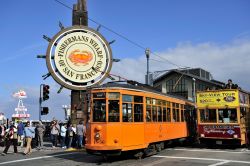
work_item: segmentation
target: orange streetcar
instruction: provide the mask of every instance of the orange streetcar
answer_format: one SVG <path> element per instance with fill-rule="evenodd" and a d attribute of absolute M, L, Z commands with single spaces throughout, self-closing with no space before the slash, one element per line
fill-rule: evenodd
<path fill-rule="evenodd" d="M 86 150 L 90 153 L 94 153 L 98 152 L 104 155 L 118 155 L 126 151 L 135 151 L 136 156 L 149 155 L 164 148 L 164 144 L 168 141 L 182 138 L 186 138 L 197 131 L 194 127 L 195 121 L 193 117 L 194 108 L 194 104 L 184 99 L 171 96 L 155 91 L 155 90 L 138 85 L 121 84 L 113 83 L 109 83 L 99 87 L 91 89 L 91 97 L 89 117 L 87 124 Z"/>

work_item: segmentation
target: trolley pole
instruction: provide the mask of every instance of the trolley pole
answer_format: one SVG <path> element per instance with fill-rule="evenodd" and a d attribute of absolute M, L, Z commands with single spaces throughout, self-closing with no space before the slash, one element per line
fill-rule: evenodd
<path fill-rule="evenodd" d="M 88 14 L 87 9 L 86 0 L 79 0 L 76 2 L 78 3 L 73 5 L 72 18 L 72 25 L 79 25 L 88 26 Z M 83 91 L 72 90 L 71 93 L 71 120 L 75 123 L 76 123 L 77 115 L 76 117 L 77 113 L 76 107 L 81 106 L 81 110 L 83 111 L 83 102 L 82 100 L 84 95 L 82 95 L 82 93 Z"/>

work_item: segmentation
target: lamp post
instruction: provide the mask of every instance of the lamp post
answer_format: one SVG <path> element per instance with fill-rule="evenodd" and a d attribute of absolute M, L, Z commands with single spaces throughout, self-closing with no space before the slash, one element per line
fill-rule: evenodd
<path fill-rule="evenodd" d="M 193 82 L 193 100 L 195 104 L 196 107 L 196 79 L 194 78 L 192 78 Z"/>
<path fill-rule="evenodd" d="M 146 80 L 146 84 L 149 85 L 149 63 L 150 49 L 148 48 L 146 48 L 145 52 L 147 60 L 147 71 Z"/>

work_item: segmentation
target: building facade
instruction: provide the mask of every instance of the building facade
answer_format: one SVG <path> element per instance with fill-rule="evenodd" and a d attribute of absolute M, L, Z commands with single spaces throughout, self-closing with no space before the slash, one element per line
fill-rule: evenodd
<path fill-rule="evenodd" d="M 209 88 L 210 89 L 219 89 L 223 88 L 225 84 L 219 81 L 214 80 L 210 72 L 204 70 L 200 68 L 193 68 L 195 69 L 191 69 L 179 70 L 175 69 L 164 72 L 157 76 L 154 76 L 153 82 L 153 86 L 157 89 L 161 91 L 163 93 L 169 94 L 178 95 L 182 96 L 191 101 L 195 101 L 195 92 L 205 90 Z"/>

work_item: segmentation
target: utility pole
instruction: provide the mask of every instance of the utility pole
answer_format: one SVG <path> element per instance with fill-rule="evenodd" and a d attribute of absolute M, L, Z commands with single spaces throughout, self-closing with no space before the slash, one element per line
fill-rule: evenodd
<path fill-rule="evenodd" d="M 145 52 L 147 60 L 147 69 L 146 82 L 147 85 L 150 85 L 149 76 L 149 61 L 150 53 L 150 49 L 148 48 L 146 48 Z"/>
<path fill-rule="evenodd" d="M 86 0 L 79 0 L 76 2 L 78 3 L 73 5 L 72 18 L 72 25 L 79 25 L 88 26 L 88 14 L 87 9 Z M 77 120 L 77 110 L 80 109 L 84 116 L 84 107 L 83 103 L 84 95 L 83 91 L 72 90 L 71 93 L 71 118 L 70 120 L 75 123 L 77 123 L 76 118 Z"/>

